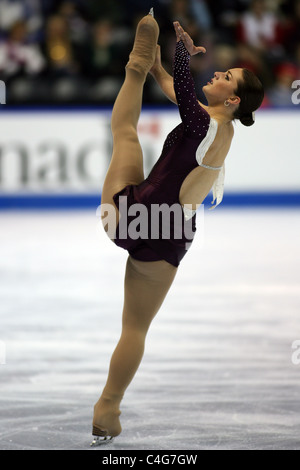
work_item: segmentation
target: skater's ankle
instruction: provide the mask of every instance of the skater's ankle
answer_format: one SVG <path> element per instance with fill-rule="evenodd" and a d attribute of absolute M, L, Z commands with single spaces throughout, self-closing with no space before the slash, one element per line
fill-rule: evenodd
<path fill-rule="evenodd" d="M 100 398 L 96 404 L 95 407 L 103 406 L 111 408 L 119 408 L 119 406 L 122 400 L 123 396 L 123 394 L 114 394 L 106 392 L 103 392 Z"/>
<path fill-rule="evenodd" d="M 126 76 L 129 76 L 131 80 L 135 80 L 138 82 L 145 83 L 147 77 L 148 71 L 142 68 L 137 60 L 130 59 L 125 68 Z"/>

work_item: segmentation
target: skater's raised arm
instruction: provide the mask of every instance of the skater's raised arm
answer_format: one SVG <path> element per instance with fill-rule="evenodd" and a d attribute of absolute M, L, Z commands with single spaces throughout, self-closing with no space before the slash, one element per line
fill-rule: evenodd
<path fill-rule="evenodd" d="M 196 47 L 188 34 L 184 32 L 179 23 L 174 23 L 177 39 L 174 66 L 174 88 L 180 114 L 184 128 L 185 134 L 190 138 L 197 139 L 207 133 L 210 120 L 209 114 L 200 104 L 196 95 L 195 84 L 190 69 L 190 57 L 201 52 L 205 52 L 205 48 L 201 47 Z"/>
<path fill-rule="evenodd" d="M 159 86 L 167 98 L 172 102 L 177 105 L 177 101 L 176 96 L 174 89 L 174 84 L 173 77 L 166 71 L 162 65 L 161 60 L 161 49 L 159 45 L 157 47 L 155 63 L 150 71 L 150 73 L 156 81 Z"/>
<path fill-rule="evenodd" d="M 153 66 L 150 71 L 150 73 L 156 81 L 159 86 L 167 98 L 172 102 L 177 105 L 178 103 L 176 95 L 174 88 L 174 80 L 172 76 L 166 71 L 162 65 L 161 60 L 161 49 L 159 45 L 157 45 L 156 55 L 155 62 Z M 199 53 L 205 53 L 206 49 L 203 47 L 196 47 L 193 42 L 189 35 L 184 31 L 179 22 L 174 22 L 174 26 L 176 33 L 177 38 L 177 42 L 182 41 L 184 45 L 190 56 L 195 55 Z"/>

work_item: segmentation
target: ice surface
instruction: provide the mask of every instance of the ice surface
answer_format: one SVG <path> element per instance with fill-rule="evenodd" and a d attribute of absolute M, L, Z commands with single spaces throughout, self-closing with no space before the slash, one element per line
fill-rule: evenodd
<path fill-rule="evenodd" d="M 300 211 L 228 210 L 221 208 L 212 213 L 205 212 L 205 237 L 203 249 L 198 238 L 183 262 L 169 295 L 150 331 L 143 363 L 123 402 L 122 417 L 123 434 L 110 445 L 110 451 L 123 449 L 190 450 L 213 449 L 300 449 L 299 385 L 300 381 L 300 366 L 292 363 L 292 343 L 300 337 Z M 109 360 L 119 335 L 123 293 L 123 277 L 127 253 L 112 244 L 99 226 L 94 212 L 79 213 L 0 213 L 0 340 L 6 349 L 6 365 L 0 365 L 0 449 L 89 449 L 93 405 L 97 401 L 106 377 Z"/>

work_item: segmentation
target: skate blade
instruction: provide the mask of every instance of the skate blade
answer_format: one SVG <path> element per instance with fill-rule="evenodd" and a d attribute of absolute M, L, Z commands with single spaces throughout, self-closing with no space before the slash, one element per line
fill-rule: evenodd
<path fill-rule="evenodd" d="M 92 443 L 89 445 L 92 447 L 97 447 L 105 445 L 107 445 L 113 442 L 114 438 L 115 437 L 111 437 L 105 436 L 107 437 L 102 437 L 94 436 Z"/>

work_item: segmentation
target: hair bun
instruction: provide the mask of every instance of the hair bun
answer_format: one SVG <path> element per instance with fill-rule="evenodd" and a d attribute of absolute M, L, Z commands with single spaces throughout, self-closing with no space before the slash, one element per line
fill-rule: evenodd
<path fill-rule="evenodd" d="M 241 116 L 240 121 L 243 125 L 248 127 L 252 126 L 255 122 L 255 117 L 254 113 L 251 113 L 243 116 Z"/>

